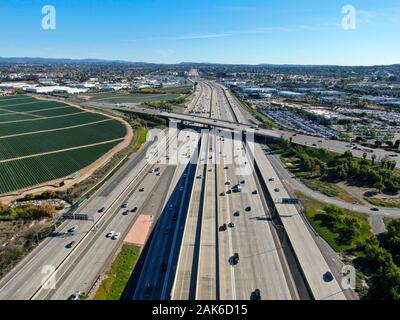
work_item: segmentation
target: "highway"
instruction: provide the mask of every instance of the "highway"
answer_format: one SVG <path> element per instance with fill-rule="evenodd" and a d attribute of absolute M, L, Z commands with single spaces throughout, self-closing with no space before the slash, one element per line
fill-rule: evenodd
<path fill-rule="evenodd" d="M 165 203 L 162 212 L 155 228 L 142 271 L 139 278 L 133 298 L 136 300 L 155 299 L 169 299 L 172 283 L 170 279 L 176 268 L 175 262 L 179 253 L 179 244 L 181 240 L 183 232 L 183 226 L 185 222 L 189 196 L 192 188 L 191 182 L 194 170 L 193 157 L 197 160 L 196 152 L 199 141 L 198 135 L 192 133 L 187 136 L 191 143 L 191 147 L 187 152 L 185 148 L 179 152 L 180 156 L 184 152 L 185 158 L 177 162 L 177 168 L 170 184 Z M 162 268 L 165 264 L 165 269 Z"/>
<path fill-rule="evenodd" d="M 262 178 L 264 185 L 266 185 L 277 215 L 282 223 L 282 227 L 292 248 L 309 288 L 312 297 L 317 300 L 340 300 L 347 299 L 336 278 L 329 282 L 324 279 L 325 274 L 332 271 L 326 261 L 310 232 L 303 217 L 295 205 L 281 204 L 282 199 L 291 197 L 282 182 L 263 151 L 259 143 L 252 146 L 250 141 L 250 149 L 254 151 L 254 155 L 255 163 L 258 168 Z M 227 98 L 237 120 L 245 122 L 242 112 L 234 99 L 227 93 Z M 336 274 L 336 277 L 341 276 Z"/>
<path fill-rule="evenodd" d="M 299 299 L 287 262 L 272 225 L 267 219 L 268 209 L 259 193 L 252 193 L 259 188 L 252 171 L 243 170 L 243 164 L 249 161 L 241 141 L 234 141 L 230 132 L 222 131 L 203 135 L 199 160 L 183 238 L 175 281 L 171 295 L 172 299 L 221 300 L 249 299 L 255 289 L 261 289 L 263 299 L 280 300 Z M 205 82 L 212 87 L 212 99 L 204 101 L 211 101 L 212 106 L 210 113 L 225 119 L 234 120 L 220 89 L 212 83 Z M 235 252 L 241 252 L 241 262 L 237 265 L 232 265 L 231 258 Z M 242 193 L 231 192 L 234 185 L 245 180 Z M 224 231 L 219 230 L 222 225 L 234 222 L 235 226 Z M 238 208 L 241 214 L 239 217 L 234 217 L 234 213 Z M 246 212 L 246 206 L 251 206 L 252 210 Z"/>

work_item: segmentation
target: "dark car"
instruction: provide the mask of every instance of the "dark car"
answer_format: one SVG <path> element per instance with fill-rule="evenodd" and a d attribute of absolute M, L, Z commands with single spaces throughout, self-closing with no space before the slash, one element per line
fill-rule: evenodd
<path fill-rule="evenodd" d="M 239 217 L 240 216 L 240 212 L 238 211 L 237 210 L 234 214 L 235 217 Z"/>
<path fill-rule="evenodd" d="M 147 297 L 150 296 L 151 293 L 153 289 L 153 286 L 149 281 L 146 286 L 145 293 L 145 294 Z"/>
<path fill-rule="evenodd" d="M 222 224 L 224 225 L 220 226 L 219 231 L 222 232 L 227 230 L 227 225 L 226 224 Z"/>
<path fill-rule="evenodd" d="M 103 213 L 105 211 L 105 207 L 102 208 L 98 210 L 99 213 Z"/>
<path fill-rule="evenodd" d="M 232 265 L 237 265 L 239 262 L 239 255 L 240 254 L 236 253 L 231 257 L 231 261 Z"/>
<path fill-rule="evenodd" d="M 256 290 L 252 292 L 250 299 L 251 300 L 256 301 L 261 300 L 261 294 L 260 289 L 256 289 Z"/>
<path fill-rule="evenodd" d="M 138 208 L 136 207 L 131 210 L 130 211 L 131 213 L 135 213 L 136 212 Z"/>
<path fill-rule="evenodd" d="M 252 210 L 250 206 L 245 209 L 246 212 L 250 212 Z"/>
<path fill-rule="evenodd" d="M 255 195 L 259 194 L 258 193 L 257 189 L 256 191 L 255 189 L 252 194 Z"/>
<path fill-rule="evenodd" d="M 334 278 L 331 272 L 326 272 L 323 277 L 325 282 L 331 282 L 335 279 Z"/>
<path fill-rule="evenodd" d="M 75 244 L 77 242 L 74 241 L 72 241 L 66 245 L 66 247 L 67 249 L 71 249 Z"/>
<path fill-rule="evenodd" d="M 380 211 L 379 208 L 371 208 L 371 211 L 377 212 Z"/>
<path fill-rule="evenodd" d="M 127 210 L 123 212 L 123 213 L 121 214 L 125 216 L 129 214 L 129 210 Z"/>

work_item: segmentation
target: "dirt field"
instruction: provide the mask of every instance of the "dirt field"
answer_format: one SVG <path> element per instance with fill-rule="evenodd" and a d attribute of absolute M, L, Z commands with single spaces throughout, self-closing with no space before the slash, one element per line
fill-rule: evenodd
<path fill-rule="evenodd" d="M 145 215 L 140 215 L 131 229 L 127 235 L 124 241 L 126 243 L 141 245 L 143 246 L 145 243 L 148 236 L 149 231 L 153 223 L 154 218 L 153 216 Z"/>

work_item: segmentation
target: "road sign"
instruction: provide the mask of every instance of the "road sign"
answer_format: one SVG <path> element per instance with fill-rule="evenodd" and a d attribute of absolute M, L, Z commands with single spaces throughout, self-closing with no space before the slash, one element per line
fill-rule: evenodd
<path fill-rule="evenodd" d="M 296 198 L 286 198 L 282 199 L 282 204 L 291 204 L 296 205 L 300 203 L 300 200 Z"/>

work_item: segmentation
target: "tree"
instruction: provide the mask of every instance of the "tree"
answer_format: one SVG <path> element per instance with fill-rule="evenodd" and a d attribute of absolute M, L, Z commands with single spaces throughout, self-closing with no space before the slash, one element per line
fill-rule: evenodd
<path fill-rule="evenodd" d="M 42 212 L 45 217 L 52 218 L 56 216 L 57 212 L 55 208 L 52 204 L 48 203 L 44 203 L 41 207 Z"/>
<path fill-rule="evenodd" d="M 372 157 L 372 166 L 376 165 L 375 164 L 375 162 L 377 158 L 376 154 L 373 154 Z"/>

